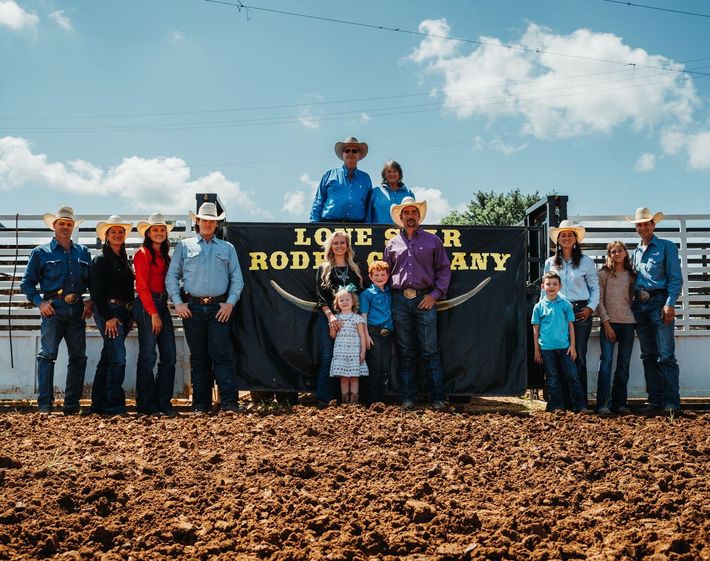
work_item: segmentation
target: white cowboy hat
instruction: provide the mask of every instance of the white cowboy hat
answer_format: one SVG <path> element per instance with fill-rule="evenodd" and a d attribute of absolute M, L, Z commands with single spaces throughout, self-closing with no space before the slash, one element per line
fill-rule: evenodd
<path fill-rule="evenodd" d="M 413 197 L 405 197 L 400 204 L 393 204 L 390 209 L 390 212 L 393 223 L 397 225 L 401 228 L 404 228 L 401 217 L 401 212 L 407 207 L 415 207 L 419 212 L 421 224 L 424 220 L 427 212 L 427 202 L 425 201 L 417 202 Z"/>
<path fill-rule="evenodd" d="M 70 220 L 74 222 L 74 226 L 76 226 L 82 222 L 81 220 L 76 220 L 74 216 L 74 210 L 70 207 L 66 206 L 59 209 L 56 214 L 47 213 L 43 215 L 43 220 L 50 230 L 54 231 L 54 222 L 59 219 Z"/>
<path fill-rule="evenodd" d="M 96 227 L 96 231 L 98 238 L 105 241 L 107 231 L 112 227 L 117 226 L 121 227 L 125 230 L 126 236 L 132 229 L 132 223 L 125 222 L 119 215 L 112 215 L 105 221 L 99 222 Z"/>
<path fill-rule="evenodd" d="M 210 202 L 205 202 L 199 207 L 197 215 L 191 211 L 190 215 L 193 222 L 197 222 L 197 219 L 210 220 L 220 221 L 224 219 L 225 213 L 217 215 L 217 208 L 215 204 Z"/>
<path fill-rule="evenodd" d="M 342 142 L 336 142 L 334 149 L 336 154 L 339 159 L 343 160 L 343 151 L 345 147 L 351 146 L 355 146 L 359 148 L 360 154 L 360 160 L 364 159 L 368 152 L 368 145 L 363 142 L 359 142 L 357 138 L 352 136 L 347 138 Z"/>
<path fill-rule="evenodd" d="M 168 234 L 173 228 L 175 224 L 168 224 L 165 220 L 163 213 L 155 212 L 148 217 L 146 221 L 141 221 L 137 223 L 136 229 L 138 233 L 141 237 L 144 237 L 146 232 L 154 225 L 161 225 L 166 226 Z"/>
<path fill-rule="evenodd" d="M 630 223 L 635 224 L 652 221 L 656 224 L 660 222 L 664 218 L 664 214 L 660 212 L 653 214 L 651 212 L 648 208 L 641 207 L 636 209 L 635 214 L 635 218 L 632 220 L 627 217 L 626 220 Z"/>
<path fill-rule="evenodd" d="M 549 235 L 550 238 L 554 244 L 557 244 L 558 234 L 563 231 L 571 231 L 575 233 L 578 242 L 580 242 L 584 239 L 586 232 L 585 228 L 580 225 L 576 225 L 570 220 L 563 220 L 558 227 L 554 227 L 550 228 Z"/>

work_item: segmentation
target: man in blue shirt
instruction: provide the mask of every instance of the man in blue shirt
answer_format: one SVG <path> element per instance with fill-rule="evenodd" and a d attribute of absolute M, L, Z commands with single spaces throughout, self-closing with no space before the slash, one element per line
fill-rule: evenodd
<path fill-rule="evenodd" d="M 244 284 L 235 248 L 232 244 L 215 237 L 218 222 L 224 218 L 224 213 L 218 215 L 215 203 L 206 202 L 201 205 L 197 214 L 191 213 L 192 220 L 199 226 L 199 233 L 193 238 L 183 239 L 176 245 L 166 277 L 166 289 L 175 307 L 176 312 L 183 320 L 185 335 L 190 351 L 193 410 L 204 415 L 212 409 L 212 381 L 216 380 L 219 389 L 222 412 L 238 412 L 236 381 L 232 361 L 229 320 L 243 288 Z M 184 285 L 180 289 L 180 279 Z"/>
<path fill-rule="evenodd" d="M 366 218 L 372 187 L 370 176 L 366 173 L 357 169 L 357 163 L 366 157 L 368 150 L 368 145 L 354 137 L 348 137 L 342 142 L 337 142 L 334 147 L 336 155 L 343 161 L 343 165 L 328 171 L 323 175 L 314 199 L 310 216 L 310 222 L 364 222 Z"/>
<path fill-rule="evenodd" d="M 648 208 L 638 208 L 633 219 L 626 219 L 634 225 L 641 241 L 630 258 L 637 275 L 634 284 L 634 300 L 632 306 L 640 345 L 649 403 L 646 409 L 650 414 L 661 410 L 670 413 L 680 410 L 679 379 L 679 369 L 675 355 L 674 329 L 675 305 L 682 289 L 682 275 L 675 243 L 655 237 L 655 225 L 663 219 L 663 212 L 652 213 Z"/>
<path fill-rule="evenodd" d="M 38 370 L 38 406 L 40 414 L 48 414 L 52 411 L 54 396 L 54 365 L 61 340 L 65 340 L 69 357 L 63 411 L 65 415 L 79 413 L 87 359 L 86 354 L 85 319 L 92 315 L 93 303 L 89 300 L 84 301 L 83 294 L 88 291 L 90 274 L 91 255 L 85 246 L 73 243 L 71 239 L 74 228 L 79 222 L 75 220 L 72 207 L 61 207 L 56 215 L 47 213 L 43 216 L 44 222 L 55 234 L 50 243 L 36 247 L 32 251 L 20 287 L 28 300 L 38 307 L 41 317 L 41 350 L 37 356 Z"/>

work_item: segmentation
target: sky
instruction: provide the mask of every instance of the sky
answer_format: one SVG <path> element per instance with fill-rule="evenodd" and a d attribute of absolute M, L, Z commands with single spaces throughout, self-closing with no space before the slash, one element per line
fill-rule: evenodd
<path fill-rule="evenodd" d="M 0 214 L 42 214 L 69 203 L 80 214 L 186 213 L 195 207 L 195 193 L 217 192 L 231 222 L 307 222 L 315 187 L 326 170 L 340 165 L 332 145 L 350 135 L 368 143 L 369 153 L 359 166 L 377 183 L 385 160 L 395 159 L 403 166 L 405 183 L 429 205 L 427 223 L 436 223 L 452 209 L 462 209 L 478 190 L 568 195 L 572 215 L 630 215 L 641 205 L 670 214 L 710 214 L 710 42 L 710 3 L 703 0 L 649 0 L 644 4 L 701 14 L 695 16 L 598 0 L 436 0 L 362 0 L 355 2 L 248 0 L 249 8 L 202 0 L 124 0 L 117 2 L 82 0 L 0 0 Z"/>

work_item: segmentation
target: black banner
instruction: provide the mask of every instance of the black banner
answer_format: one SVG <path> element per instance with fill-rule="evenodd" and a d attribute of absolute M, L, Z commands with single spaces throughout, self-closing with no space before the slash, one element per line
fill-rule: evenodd
<path fill-rule="evenodd" d="M 367 284 L 367 263 L 381 258 L 386 241 L 399 232 L 395 228 L 375 225 L 269 224 L 227 224 L 227 237 L 236 247 L 245 283 L 234 321 L 234 343 L 239 390 L 314 391 L 317 368 L 316 312 L 309 307 L 315 304 L 315 271 L 322 260 L 322 245 L 333 230 L 348 230 L 351 234 L 353 248 Z M 524 229 L 515 227 L 426 226 L 427 230 L 440 236 L 451 260 L 452 280 L 447 296 L 451 306 L 438 312 L 439 341 L 448 395 L 519 395 L 526 389 L 526 329 L 525 314 L 526 238 Z M 477 292 L 469 298 L 458 298 L 477 288 Z"/>

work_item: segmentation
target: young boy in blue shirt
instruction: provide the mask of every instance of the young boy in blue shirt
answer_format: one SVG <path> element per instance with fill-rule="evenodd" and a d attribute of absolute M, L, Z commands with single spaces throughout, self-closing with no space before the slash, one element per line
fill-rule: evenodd
<path fill-rule="evenodd" d="M 390 366 L 392 358 L 394 335 L 394 328 L 392 316 L 392 300 L 391 291 L 388 285 L 389 275 L 389 264 L 383 261 L 375 261 L 367 268 L 372 285 L 360 294 L 360 311 L 367 324 L 367 350 L 366 360 L 369 372 L 369 378 L 364 380 L 363 402 L 368 405 L 378 401 L 384 401 L 386 383 L 390 376 Z"/>
<path fill-rule="evenodd" d="M 547 411 L 563 410 L 567 401 L 574 412 L 592 412 L 586 408 L 579 375 L 574 361 L 576 360 L 574 325 L 575 317 L 572 305 L 566 300 L 558 295 L 562 285 L 559 275 L 552 271 L 545 274 L 542 279 L 542 285 L 545 295 L 534 307 L 531 321 L 533 325 L 535 350 L 534 355 L 535 362 L 544 365 L 548 397 Z M 564 375 L 569 392 L 569 400 L 565 399 L 561 383 L 560 375 Z"/>

